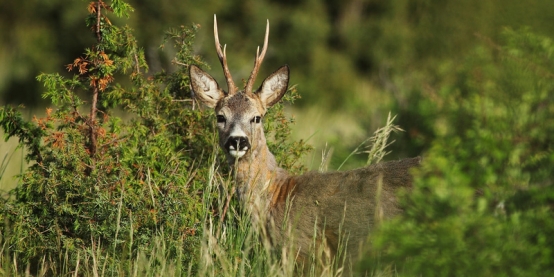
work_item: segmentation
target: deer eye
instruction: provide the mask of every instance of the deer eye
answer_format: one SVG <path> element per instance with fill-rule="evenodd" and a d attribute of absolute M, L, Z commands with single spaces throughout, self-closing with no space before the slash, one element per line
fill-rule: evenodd
<path fill-rule="evenodd" d="M 225 123 L 226 121 L 225 117 L 222 115 L 218 115 L 216 116 L 217 120 L 217 123 Z"/>
<path fill-rule="evenodd" d="M 259 123 L 261 122 L 261 118 L 260 116 L 256 116 L 252 118 L 251 123 Z"/>

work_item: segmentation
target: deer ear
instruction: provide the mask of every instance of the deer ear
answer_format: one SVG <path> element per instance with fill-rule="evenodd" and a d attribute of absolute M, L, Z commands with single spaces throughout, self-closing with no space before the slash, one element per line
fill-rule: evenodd
<path fill-rule="evenodd" d="M 283 96 L 286 92 L 288 88 L 289 74 L 289 69 L 288 65 L 284 65 L 264 80 L 260 87 L 256 92 L 260 98 L 262 102 L 266 107 L 270 107 L 277 103 Z"/>
<path fill-rule="evenodd" d="M 221 89 L 215 79 L 207 73 L 195 65 L 191 65 L 189 72 L 192 90 L 196 98 L 207 106 L 211 108 L 215 108 L 219 100 L 225 96 L 225 92 Z"/>

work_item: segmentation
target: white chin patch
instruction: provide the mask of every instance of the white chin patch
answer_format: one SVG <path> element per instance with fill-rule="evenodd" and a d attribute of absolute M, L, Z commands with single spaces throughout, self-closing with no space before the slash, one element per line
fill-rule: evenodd
<path fill-rule="evenodd" d="M 237 151 L 234 146 L 231 145 L 229 150 L 229 154 L 234 157 L 236 158 L 240 158 L 245 155 L 247 151 L 250 148 L 246 147 L 243 147 L 241 150 Z"/>
<path fill-rule="evenodd" d="M 233 150 L 229 150 L 229 154 L 234 157 L 236 158 L 240 158 L 246 154 L 246 151 L 239 151 Z"/>

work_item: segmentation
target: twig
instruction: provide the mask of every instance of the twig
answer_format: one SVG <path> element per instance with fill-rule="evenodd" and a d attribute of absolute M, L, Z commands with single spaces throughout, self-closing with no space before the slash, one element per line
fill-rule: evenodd
<path fill-rule="evenodd" d="M 90 123 L 90 138 L 91 142 L 90 149 L 90 153 L 91 157 L 93 157 L 96 151 L 96 145 L 97 141 L 95 129 L 95 122 L 97 106 L 99 88 L 95 86 L 93 91 L 93 95 L 92 99 L 91 108 L 89 119 Z"/>
<path fill-rule="evenodd" d="M 193 100 L 191 99 L 174 99 L 170 101 L 174 102 L 193 102 Z"/>
<path fill-rule="evenodd" d="M 95 121 L 97 109 L 97 105 L 99 89 L 97 82 L 94 85 L 89 119 L 90 133 L 90 157 L 94 157 L 96 150 L 97 139 L 95 129 Z M 99 0 L 95 3 L 97 4 L 96 15 L 97 20 L 96 25 L 96 34 L 98 43 L 100 43 L 102 39 L 101 28 L 100 30 L 101 14 L 102 2 L 103 1 Z M 91 165 L 94 170 L 95 165 L 94 158 Z"/>
<path fill-rule="evenodd" d="M 96 34 L 98 42 L 101 42 L 102 38 L 100 25 L 101 19 L 101 13 L 102 1 L 100 0 L 98 0 L 96 4 L 97 4 L 96 14 L 97 18 L 96 27 Z"/>
<path fill-rule="evenodd" d="M 137 56 L 136 49 L 133 53 L 133 54 L 135 61 L 135 69 L 137 74 L 140 74 L 140 68 L 138 58 L 138 54 Z"/>
<path fill-rule="evenodd" d="M 174 64 L 185 66 L 187 66 L 189 65 L 178 61 L 175 59 L 172 61 Z"/>

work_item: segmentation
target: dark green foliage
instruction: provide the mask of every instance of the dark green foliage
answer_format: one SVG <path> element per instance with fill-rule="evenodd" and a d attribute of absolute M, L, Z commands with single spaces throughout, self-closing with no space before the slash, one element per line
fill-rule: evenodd
<path fill-rule="evenodd" d="M 428 97 L 420 98 L 417 104 L 419 114 L 433 114 L 433 127 L 436 137 L 420 171 L 413 191 L 402 196 L 406 214 L 391 223 L 384 223 L 379 233 L 374 237 L 372 256 L 363 263 L 365 269 L 382 270 L 393 265 L 401 276 L 545 276 L 554 274 L 554 223 L 553 219 L 554 185 L 552 174 L 554 170 L 553 135 L 554 87 L 554 45 L 551 39 L 534 34 L 527 29 L 517 31 L 507 30 L 503 33 L 503 43 L 499 45 L 486 38 L 482 38 L 484 45 L 476 48 L 461 65 L 451 66 L 449 72 L 444 72 L 436 89 L 424 92 Z"/>
<path fill-rule="evenodd" d="M 137 256 L 161 240 L 164 244 L 165 258 L 170 259 L 181 273 L 195 269 L 203 223 L 206 213 L 201 194 L 210 177 L 210 169 L 218 152 L 213 115 L 202 112 L 190 97 L 188 74 L 188 66 L 192 64 L 205 66 L 199 57 L 192 55 L 192 44 L 197 26 L 185 27 L 168 32 L 165 43 L 171 42 L 176 54 L 175 62 L 180 67 L 174 72 L 146 73 L 148 68 L 142 51 L 138 46 L 130 28 L 113 25 L 107 16 L 111 11 L 118 16 L 127 15 L 131 8 L 123 1 L 112 1 L 111 5 L 101 1 L 89 3 L 90 14 L 86 21 L 98 42 L 66 67 L 75 74 L 70 79 L 57 74 L 41 74 L 38 78 L 47 89 L 43 96 L 54 104 L 56 108 L 48 108 L 44 118 L 34 118 L 32 122 L 25 121 L 19 112 L 9 107 L 0 108 L 0 123 L 7 137 L 18 137 L 28 150 L 27 159 L 30 165 L 21 178 L 21 184 L 10 192 L 11 197 L 1 206 L 0 220 L 6 253 L 2 256 L 5 264 L 14 260 L 21 266 L 31 265 L 36 270 L 45 267 L 49 275 L 64 274 L 77 268 L 79 264 L 87 270 L 98 270 L 111 275 L 133 272 Z M 308 149 L 303 143 L 288 143 L 290 121 L 283 114 L 281 104 L 268 117 L 266 123 L 275 139 L 278 157 L 284 167 L 299 167 L 293 163 Z M 290 101 L 297 96 L 293 92 Z"/>
<path fill-rule="evenodd" d="M 292 103 L 301 96 L 297 92 L 296 87 L 292 87 L 284 96 L 282 101 L 270 108 L 264 120 L 264 129 L 267 137 L 272 139 L 268 139 L 268 146 L 271 152 L 278 158 L 279 166 L 283 168 L 289 169 L 290 173 L 295 174 L 299 174 L 306 170 L 305 166 L 300 163 L 300 158 L 309 151 L 312 149 L 304 140 L 296 141 L 290 141 L 291 132 L 290 125 L 294 123 L 294 118 L 289 118 L 285 115 L 282 102 L 288 103 Z"/>

